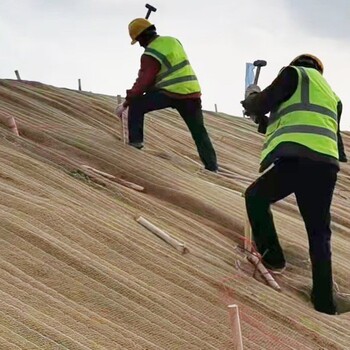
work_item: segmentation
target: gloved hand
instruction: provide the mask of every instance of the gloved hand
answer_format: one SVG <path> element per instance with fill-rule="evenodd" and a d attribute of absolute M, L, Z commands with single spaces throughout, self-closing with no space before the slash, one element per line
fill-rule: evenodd
<path fill-rule="evenodd" d="M 259 123 L 258 128 L 258 132 L 262 134 L 266 134 L 268 125 L 268 117 L 265 115 L 258 118 L 260 119 L 258 125 Z"/>
<path fill-rule="evenodd" d="M 259 124 L 261 119 L 261 116 L 253 115 L 255 114 L 250 114 L 249 116 L 252 121 L 256 124 Z"/>
<path fill-rule="evenodd" d="M 253 84 L 249 85 L 246 89 L 245 94 L 245 98 L 246 98 L 251 95 L 257 93 L 261 92 L 261 90 L 259 86 L 255 84 Z"/>
<path fill-rule="evenodd" d="M 258 92 L 249 92 L 248 90 L 248 93 L 251 93 L 247 96 L 246 96 L 245 100 L 241 101 L 240 102 L 244 108 L 244 114 L 247 116 L 251 116 L 253 114 L 250 109 L 251 105 L 251 101 L 254 100 L 254 95 Z M 247 92 L 246 93 L 247 95 Z"/>
<path fill-rule="evenodd" d="M 261 90 L 259 86 L 255 84 L 251 84 L 246 88 L 245 95 L 245 100 L 241 101 L 241 103 L 245 110 L 244 114 L 247 116 L 248 116 L 255 122 L 253 123 L 259 124 L 259 117 L 255 116 L 251 111 L 249 107 L 251 106 L 251 101 L 254 100 L 254 95 L 257 93 L 261 92 Z"/>
<path fill-rule="evenodd" d="M 348 162 L 347 155 L 346 157 L 345 153 L 341 153 L 343 154 L 339 154 L 339 161 L 342 162 L 346 163 Z"/>
<path fill-rule="evenodd" d="M 118 115 L 116 116 L 120 118 L 122 117 L 122 113 L 124 112 L 126 108 L 123 103 L 121 104 L 120 104 L 116 107 L 115 114 Z"/>

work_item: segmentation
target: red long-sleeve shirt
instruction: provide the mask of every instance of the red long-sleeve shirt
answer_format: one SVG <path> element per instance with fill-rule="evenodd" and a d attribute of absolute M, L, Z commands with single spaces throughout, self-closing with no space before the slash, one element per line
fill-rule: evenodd
<path fill-rule="evenodd" d="M 161 66 L 158 60 L 149 55 L 143 54 L 141 57 L 141 65 L 138 73 L 138 77 L 135 82 L 132 88 L 126 91 L 126 97 L 124 105 L 127 106 L 133 98 L 140 96 L 149 91 L 154 87 L 157 75 L 161 68 Z M 162 92 L 170 97 L 177 99 L 182 99 L 186 98 L 189 99 L 200 98 L 201 92 L 189 94 L 177 94 L 162 90 Z"/>

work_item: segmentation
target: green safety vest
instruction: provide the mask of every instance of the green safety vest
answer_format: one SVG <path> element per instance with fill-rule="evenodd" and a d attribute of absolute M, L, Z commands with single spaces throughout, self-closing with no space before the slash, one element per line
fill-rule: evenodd
<path fill-rule="evenodd" d="M 278 110 L 271 113 L 266 133 L 266 137 L 262 152 L 261 159 L 262 170 L 266 169 L 275 159 L 270 159 L 269 155 L 276 150 L 279 145 L 286 142 L 302 145 L 315 152 L 338 159 L 337 133 L 338 125 L 337 106 L 339 99 L 334 93 L 329 85 L 323 77 L 316 69 L 292 66 L 298 73 L 298 85 L 296 90 L 289 100 L 285 101 L 279 106 Z M 279 154 L 278 158 L 283 157 L 283 153 Z M 294 153 L 297 157 L 298 150 Z M 267 160 L 269 164 L 264 164 Z"/>
<path fill-rule="evenodd" d="M 144 52 L 144 54 L 152 56 L 160 62 L 161 68 L 156 77 L 155 88 L 165 90 L 173 93 L 184 94 L 190 94 L 200 92 L 200 86 L 196 76 L 188 60 L 188 58 L 180 42 L 176 38 L 164 36 L 159 36 L 148 45 Z"/>

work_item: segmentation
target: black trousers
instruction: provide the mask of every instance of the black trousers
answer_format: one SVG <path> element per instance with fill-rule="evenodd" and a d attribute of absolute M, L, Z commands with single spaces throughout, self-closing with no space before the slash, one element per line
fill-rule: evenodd
<path fill-rule="evenodd" d="M 176 109 L 182 117 L 191 133 L 193 139 L 196 145 L 200 158 L 206 169 L 213 171 L 218 169 L 216 154 L 204 124 L 204 120 L 201 105 L 201 101 L 199 98 L 195 99 L 174 99 L 160 92 L 151 92 L 132 100 L 129 106 L 128 124 L 129 134 L 129 143 L 138 143 L 143 142 L 144 134 L 144 115 L 149 112 L 170 107 Z"/>
<path fill-rule="evenodd" d="M 289 159 L 285 158 L 276 163 L 273 168 L 264 174 L 248 187 L 245 194 L 246 207 L 252 230 L 254 240 L 259 253 L 263 255 L 263 261 L 274 267 L 281 267 L 285 265 L 285 258 L 277 236 L 270 205 L 293 193 L 295 194 L 298 206 L 304 221 L 308 236 L 310 257 L 312 265 L 313 283 L 312 297 L 315 308 L 319 311 L 331 314 L 336 313 L 332 295 L 333 283 L 332 279 L 331 250 L 330 208 L 337 177 L 338 168 L 333 165 L 305 159 Z"/>

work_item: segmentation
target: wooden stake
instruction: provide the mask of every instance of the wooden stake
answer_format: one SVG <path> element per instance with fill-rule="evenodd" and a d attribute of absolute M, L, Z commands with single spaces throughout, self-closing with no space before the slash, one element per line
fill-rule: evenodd
<path fill-rule="evenodd" d="M 187 252 L 188 251 L 184 244 L 179 242 L 168 234 L 157 227 L 147 220 L 141 216 L 135 220 L 139 223 L 155 234 L 162 239 L 179 251 L 183 254 Z"/>
<path fill-rule="evenodd" d="M 218 112 L 217 105 L 217 104 L 214 105 L 215 109 L 216 114 Z"/>
<path fill-rule="evenodd" d="M 128 109 L 129 109 L 128 107 L 123 111 L 121 119 L 122 138 L 124 144 L 128 144 L 129 142 L 128 122 Z"/>
<path fill-rule="evenodd" d="M 15 119 L 15 118 L 6 112 L 2 111 L 0 116 L 0 120 L 8 127 L 9 127 L 12 132 L 17 136 L 19 136 L 19 134 Z"/>
<path fill-rule="evenodd" d="M 82 90 L 81 85 L 81 79 L 78 79 L 78 90 L 81 91 Z"/>
<path fill-rule="evenodd" d="M 128 144 L 129 142 L 128 123 L 128 109 L 127 107 L 123 113 L 122 112 L 121 123 L 121 130 L 122 140 L 124 144 Z M 119 106 L 122 102 L 122 100 L 121 95 L 117 95 L 117 103 Z"/>
<path fill-rule="evenodd" d="M 21 78 L 18 70 L 15 70 L 15 74 L 17 78 L 17 80 L 21 81 Z"/>
<path fill-rule="evenodd" d="M 234 349 L 237 350 L 243 350 L 243 344 L 241 330 L 240 319 L 239 315 L 238 306 L 234 304 L 235 305 L 228 305 L 230 317 L 232 328 L 234 345 Z"/>
<path fill-rule="evenodd" d="M 8 120 L 8 125 L 12 132 L 17 136 L 19 136 L 19 134 L 17 126 L 14 118 L 12 117 L 11 116 Z"/>

